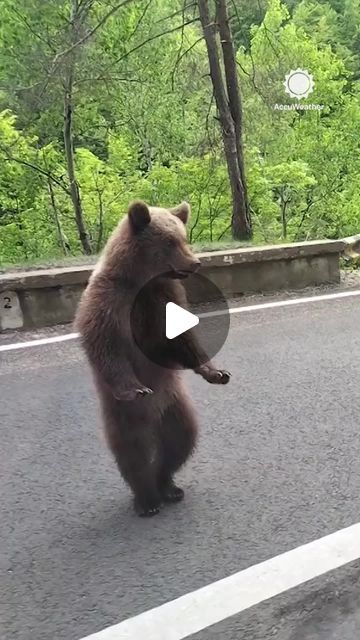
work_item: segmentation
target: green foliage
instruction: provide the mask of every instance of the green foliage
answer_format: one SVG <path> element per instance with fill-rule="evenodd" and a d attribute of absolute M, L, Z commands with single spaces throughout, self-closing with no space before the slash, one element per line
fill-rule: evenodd
<path fill-rule="evenodd" d="M 242 82 L 246 123 L 249 184 L 251 201 L 257 223 L 257 232 L 266 241 L 276 241 L 281 236 L 293 241 L 327 237 L 333 238 L 356 232 L 360 225 L 360 215 L 355 213 L 360 194 L 358 189 L 359 93 L 355 83 L 350 87 L 351 73 L 346 63 L 347 57 L 341 58 L 329 43 L 329 34 L 334 27 L 333 11 L 329 5 L 322 12 L 324 20 L 322 33 L 317 24 L 315 33 L 311 36 L 313 19 L 322 15 L 318 6 L 316 12 L 310 11 L 310 1 L 298 3 L 293 19 L 289 19 L 289 11 L 279 0 L 270 0 L 267 13 L 262 24 L 252 29 L 251 54 L 239 52 L 239 63 L 242 69 Z M 273 108 L 277 104 L 290 104 L 294 101 L 284 93 L 283 83 L 286 73 L 298 67 L 306 69 L 314 76 L 315 90 L 305 102 L 324 105 L 321 111 L 280 111 Z M 331 29 L 324 29 L 326 20 Z M 283 224 L 284 206 L 286 230 Z"/>
<path fill-rule="evenodd" d="M 229 241 L 231 201 L 215 106 L 212 102 L 206 51 L 191 2 L 186 10 L 178 0 L 170 4 L 164 0 L 135 0 L 111 15 L 93 35 L 69 54 L 72 44 L 69 22 L 72 0 L 58 0 L 44 4 L 41 0 L 3 0 L 0 30 L 0 242 L 0 263 L 43 260 L 82 253 L 69 189 L 63 140 L 64 78 L 73 64 L 73 135 L 76 175 L 93 253 L 99 251 L 132 198 L 142 198 L 153 204 L 173 205 L 186 198 L 193 206 L 188 238 L 198 247 Z M 229 5 L 237 53 L 244 114 L 244 144 L 249 196 L 254 223 L 254 242 L 274 242 L 350 236 L 360 230 L 360 7 L 359 0 L 260 0 L 232 0 Z M 324 105 L 320 111 L 275 110 L 274 105 L 296 103 L 284 91 L 285 74 L 299 66 L 313 74 L 315 89 L 303 103 Z M 77 36 L 80 40 L 98 24 L 115 5 L 108 0 L 96 0 L 82 3 L 90 8 Z"/>

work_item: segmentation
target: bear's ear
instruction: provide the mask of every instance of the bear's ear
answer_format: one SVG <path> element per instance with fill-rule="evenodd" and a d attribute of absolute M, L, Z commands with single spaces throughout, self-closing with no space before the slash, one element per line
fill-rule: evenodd
<path fill-rule="evenodd" d="M 190 210 L 190 205 L 186 202 L 182 202 L 182 203 L 175 207 L 171 209 L 170 210 L 171 213 L 176 216 L 186 225 L 190 217 L 191 209 Z"/>
<path fill-rule="evenodd" d="M 140 201 L 136 201 L 131 203 L 128 210 L 128 215 L 131 223 L 135 231 L 140 231 L 144 229 L 150 222 L 151 218 L 149 208 L 144 202 Z"/>

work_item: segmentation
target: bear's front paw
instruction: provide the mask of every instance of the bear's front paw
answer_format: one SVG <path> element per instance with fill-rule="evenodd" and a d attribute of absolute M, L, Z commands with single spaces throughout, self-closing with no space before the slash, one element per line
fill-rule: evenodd
<path fill-rule="evenodd" d="M 131 389 L 116 389 L 112 392 L 115 398 L 120 401 L 133 401 L 133 400 L 145 397 L 154 393 L 152 389 L 144 386 L 139 387 Z"/>
<path fill-rule="evenodd" d="M 230 373 L 224 370 L 218 370 L 214 368 L 205 366 L 201 368 L 201 374 L 204 379 L 211 384 L 221 384 L 223 385 L 228 383 L 230 379 L 231 375 Z"/>

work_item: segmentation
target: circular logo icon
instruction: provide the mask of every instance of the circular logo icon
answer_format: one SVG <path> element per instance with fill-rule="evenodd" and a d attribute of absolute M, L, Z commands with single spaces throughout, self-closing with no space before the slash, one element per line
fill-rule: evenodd
<path fill-rule="evenodd" d="M 300 99 L 307 98 L 309 94 L 313 92 L 314 88 L 314 81 L 312 76 L 307 70 L 303 70 L 299 68 L 295 70 L 292 70 L 286 75 L 284 83 L 285 91 L 290 97 Z"/>
<path fill-rule="evenodd" d="M 147 359 L 162 367 L 170 369 L 192 369 L 207 362 L 216 356 L 225 343 L 229 330 L 230 322 L 229 307 L 221 290 L 209 279 L 195 272 L 182 282 L 172 280 L 168 274 L 162 274 L 152 279 L 144 285 L 135 298 L 131 311 L 131 330 L 135 342 Z M 186 289 L 187 302 L 183 293 L 182 286 Z"/>

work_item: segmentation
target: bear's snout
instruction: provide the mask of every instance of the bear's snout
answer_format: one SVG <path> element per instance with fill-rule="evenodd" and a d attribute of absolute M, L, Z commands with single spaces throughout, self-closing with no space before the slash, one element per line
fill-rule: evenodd
<path fill-rule="evenodd" d="M 191 272 L 194 272 L 198 270 L 201 265 L 201 261 L 198 259 L 196 259 L 192 261 L 191 268 Z"/>
<path fill-rule="evenodd" d="M 192 259 L 187 260 L 183 267 L 184 268 L 179 269 L 179 271 L 183 271 L 189 273 L 193 273 L 198 270 L 201 264 L 200 260 L 196 258 L 192 258 Z"/>
<path fill-rule="evenodd" d="M 185 278 L 197 271 L 201 264 L 200 260 L 196 258 L 190 258 L 192 259 L 187 259 L 172 265 L 172 273 L 171 277 L 180 278 L 180 279 Z"/>

